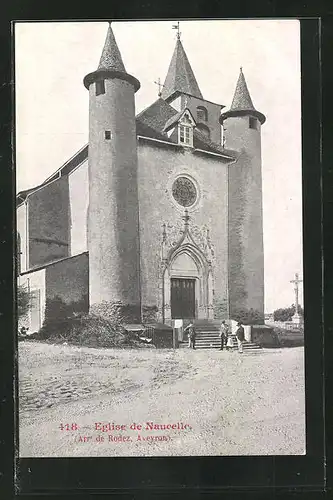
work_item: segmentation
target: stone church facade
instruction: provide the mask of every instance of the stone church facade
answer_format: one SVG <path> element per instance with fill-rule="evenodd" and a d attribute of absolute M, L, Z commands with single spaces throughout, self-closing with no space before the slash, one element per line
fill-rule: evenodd
<path fill-rule="evenodd" d="M 33 296 L 33 306 L 28 319 L 31 332 L 41 327 L 48 301 L 59 300 L 83 310 L 104 315 L 120 314 L 125 322 L 146 322 L 157 321 L 169 324 L 175 319 L 196 319 L 233 318 L 237 310 L 254 310 L 264 318 L 264 275 L 261 158 L 261 127 L 266 118 L 253 105 L 242 70 L 239 76 L 231 106 L 226 112 L 223 105 L 211 102 L 203 97 L 182 44 L 178 37 L 163 88 L 157 100 L 136 116 L 134 96 L 140 87 L 139 81 L 126 70 L 110 25 L 98 68 L 83 79 L 89 94 L 89 142 L 42 184 L 17 195 L 18 269 L 19 283 L 28 287 Z"/>

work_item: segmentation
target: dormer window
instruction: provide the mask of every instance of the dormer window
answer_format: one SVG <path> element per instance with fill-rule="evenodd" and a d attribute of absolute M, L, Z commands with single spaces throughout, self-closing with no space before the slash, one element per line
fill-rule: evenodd
<path fill-rule="evenodd" d="M 195 125 L 195 124 L 188 110 L 187 109 L 179 121 L 178 126 L 178 139 L 180 144 L 188 145 L 189 146 L 193 146 L 193 129 Z"/>
<path fill-rule="evenodd" d="M 178 142 L 178 144 L 186 146 L 193 147 L 193 132 L 196 122 L 188 108 L 185 108 L 185 110 L 176 114 L 167 121 L 163 130 L 173 142 Z"/>
<path fill-rule="evenodd" d="M 179 142 L 184 144 L 191 145 L 192 145 L 193 139 L 191 142 L 191 137 L 193 134 L 192 127 L 187 126 L 180 124 L 179 125 Z"/>

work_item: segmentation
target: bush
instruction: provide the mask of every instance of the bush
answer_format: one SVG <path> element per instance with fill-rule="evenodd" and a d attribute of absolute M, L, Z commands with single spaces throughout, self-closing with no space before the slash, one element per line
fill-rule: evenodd
<path fill-rule="evenodd" d="M 291 321 L 296 311 L 296 308 L 294 304 L 293 305 L 287 308 L 282 308 L 275 310 L 273 314 L 274 316 L 274 321 L 280 321 L 282 322 Z M 303 310 L 299 305 L 298 308 L 298 313 L 303 316 Z"/>
<path fill-rule="evenodd" d="M 147 346 L 135 334 L 127 332 L 121 325 L 112 324 L 109 320 L 93 315 L 83 314 L 76 316 L 58 319 L 44 324 L 40 331 L 33 337 L 37 339 L 51 341 L 54 343 L 61 343 L 65 341 L 71 344 L 90 347 L 115 347 L 122 348 Z"/>
<path fill-rule="evenodd" d="M 90 347 L 137 347 L 146 346 L 147 344 L 140 340 L 136 334 L 128 332 L 125 328 L 120 325 L 119 321 L 114 320 L 114 308 L 111 307 L 112 311 L 111 318 L 107 318 L 99 314 L 90 314 L 83 309 L 88 309 L 88 300 L 85 295 L 79 302 L 74 302 L 67 304 L 63 301 L 61 297 L 57 296 L 46 301 L 45 318 L 44 323 L 39 332 L 30 336 L 29 339 L 34 339 L 48 341 L 55 343 L 62 343 L 66 341 L 71 344 Z"/>
<path fill-rule="evenodd" d="M 239 308 L 235 308 L 231 313 L 231 319 L 241 322 L 242 324 L 249 325 L 263 324 L 264 323 L 264 319 L 262 314 L 258 311 L 254 309 L 248 309 L 250 310 Z"/>
<path fill-rule="evenodd" d="M 31 295 L 28 290 L 25 286 L 21 285 L 22 286 L 18 286 L 17 293 L 17 302 L 18 318 L 22 318 L 23 317 L 27 314 L 30 309 L 31 305 Z"/>

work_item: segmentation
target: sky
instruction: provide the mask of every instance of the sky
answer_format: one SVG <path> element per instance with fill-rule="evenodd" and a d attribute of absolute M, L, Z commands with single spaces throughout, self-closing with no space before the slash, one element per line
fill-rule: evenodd
<path fill-rule="evenodd" d="M 204 98 L 230 107 L 241 65 L 255 108 L 265 114 L 267 120 L 262 129 L 262 156 L 265 274 L 265 312 L 271 312 L 278 307 L 286 307 L 294 303 L 294 291 L 291 282 L 295 273 L 303 274 L 302 249 L 301 133 L 300 25 L 298 20 L 212 20 L 206 21 L 180 21 L 180 29 L 182 42 Z M 16 153 L 16 174 L 18 191 L 30 188 L 42 182 L 88 142 L 88 93 L 83 84 L 83 76 L 97 68 L 108 26 L 107 22 L 89 22 L 15 23 Z M 178 20 L 169 21 L 125 22 L 113 22 L 112 27 L 127 71 L 140 80 L 141 88 L 136 94 L 136 112 L 139 112 L 157 99 L 158 88 L 155 82 L 159 79 L 164 81 L 176 42 L 176 32 L 171 28 Z M 300 303 L 303 304 L 301 287 Z"/>

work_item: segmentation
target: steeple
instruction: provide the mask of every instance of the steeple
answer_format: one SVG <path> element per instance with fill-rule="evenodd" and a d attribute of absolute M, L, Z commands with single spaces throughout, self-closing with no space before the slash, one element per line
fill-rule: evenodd
<path fill-rule="evenodd" d="M 243 72 L 241 67 L 234 95 L 230 109 L 226 112 L 222 114 L 220 119 L 221 123 L 226 118 L 231 116 L 252 115 L 259 119 L 262 125 L 266 119 L 264 115 L 255 109 L 249 92 Z"/>
<path fill-rule="evenodd" d="M 192 69 L 180 39 L 177 35 L 176 46 L 172 57 L 162 92 L 162 98 L 167 100 L 177 91 L 190 94 L 191 95 L 203 99 L 202 95 Z"/>
<path fill-rule="evenodd" d="M 84 84 L 87 89 L 89 89 L 90 84 L 98 80 L 102 80 L 112 78 L 116 78 L 127 81 L 133 85 L 136 92 L 140 87 L 139 81 L 134 77 L 126 72 L 124 64 L 111 27 L 111 21 L 109 24 L 104 46 L 97 70 L 85 76 L 84 80 Z"/>

